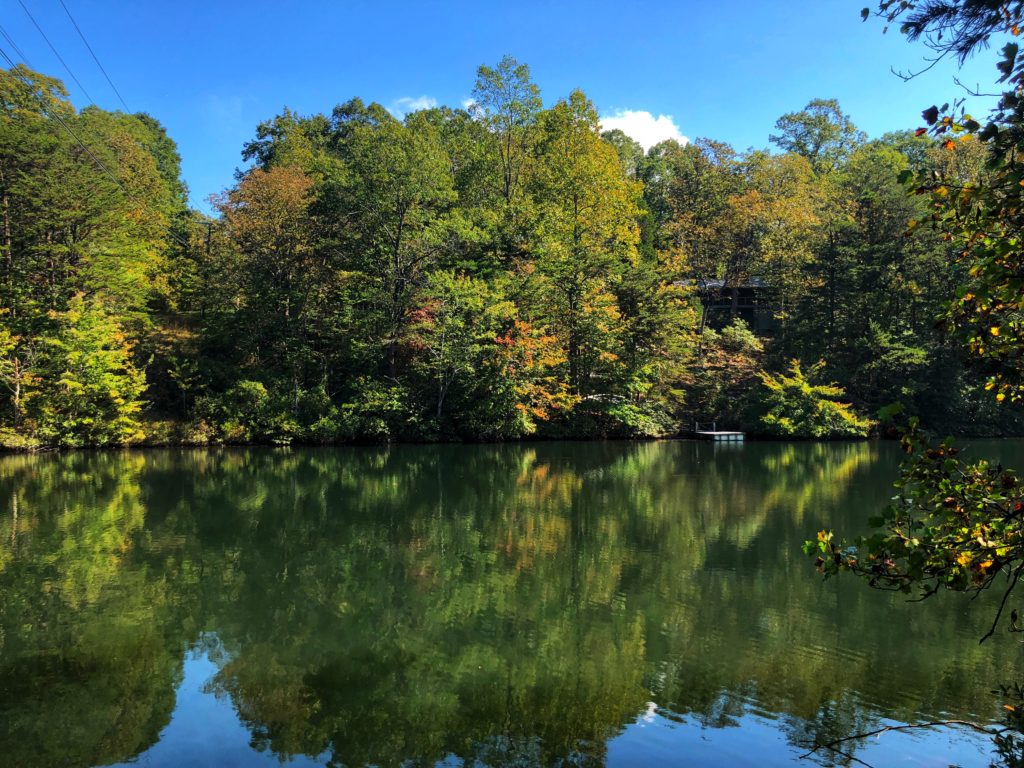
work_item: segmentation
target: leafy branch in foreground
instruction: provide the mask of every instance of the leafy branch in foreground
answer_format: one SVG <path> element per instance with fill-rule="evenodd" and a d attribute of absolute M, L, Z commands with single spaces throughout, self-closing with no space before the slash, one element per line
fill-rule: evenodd
<path fill-rule="evenodd" d="M 919 2 L 882 0 L 875 14 L 889 23 L 899 23 L 901 32 L 911 41 L 922 40 L 934 53 L 932 64 L 949 55 L 963 63 L 970 55 L 991 45 L 993 36 L 1004 35 L 1010 40 L 1000 50 L 997 81 L 1003 90 L 994 111 L 984 123 L 969 115 L 962 100 L 928 108 L 921 113 L 927 127 L 918 128 L 918 135 L 931 134 L 947 152 L 952 162 L 958 148 L 978 143 L 988 151 L 984 171 L 975 178 L 965 178 L 952 172 L 952 168 L 905 170 L 900 177 L 917 195 L 930 194 L 934 210 L 928 219 L 954 245 L 958 263 L 966 269 L 966 277 L 958 286 L 956 298 L 949 303 L 942 324 L 960 338 L 987 381 L 986 389 L 993 392 L 999 402 L 1024 403 L 1024 250 L 1021 246 L 1024 229 L 1024 60 L 1017 39 L 1024 28 L 1024 2 L 997 0 L 926 0 Z"/>
<path fill-rule="evenodd" d="M 832 531 L 819 531 L 816 540 L 804 542 L 804 553 L 815 558 L 816 568 L 827 578 L 847 571 L 863 578 L 874 588 L 912 595 L 912 600 L 925 600 L 942 589 L 976 595 L 993 586 L 1003 591 L 991 626 L 979 641 L 983 643 L 998 630 L 1009 600 L 1024 572 L 1024 489 L 1016 472 L 982 459 L 971 461 L 963 457 L 951 439 L 934 444 L 920 429 L 917 419 L 911 418 L 900 440 L 907 457 L 901 466 L 896 495 L 881 516 L 868 519 L 875 532 L 850 542 L 836 540 Z M 852 735 L 827 743 L 811 745 L 804 758 L 824 750 L 861 764 L 868 764 L 838 748 L 840 744 L 857 741 L 886 732 L 944 726 L 964 727 L 992 736 L 1001 766 L 1024 767 L 1024 689 L 1017 683 L 1001 686 L 995 693 L 1003 702 L 1003 726 L 957 720 L 890 726 Z M 1013 609 L 1007 624 L 1008 632 L 1024 632 Z"/>
<path fill-rule="evenodd" d="M 949 55 L 961 63 L 1002 35 L 1007 39 L 996 65 L 1002 90 L 998 103 L 984 126 L 968 113 L 962 101 L 924 109 L 918 136 L 931 135 L 951 160 L 945 167 L 904 171 L 900 177 L 913 194 L 929 195 L 932 212 L 911 224 L 928 223 L 954 246 L 955 264 L 962 273 L 941 324 L 958 337 L 997 402 L 1024 403 L 1024 111 L 1024 58 L 1016 41 L 1024 27 L 1024 2 L 999 0 L 880 0 L 873 14 L 898 28 L 911 41 L 921 41 L 933 51 L 928 68 Z M 804 548 L 827 577 L 847 570 L 866 579 L 871 587 L 928 597 L 943 589 L 976 595 L 992 587 L 1003 592 L 993 620 L 981 643 L 992 636 L 1003 620 L 1007 605 L 1024 571 L 1024 498 L 1017 473 L 982 460 L 967 462 L 949 440 L 934 445 L 912 420 L 901 441 L 908 458 L 901 467 L 897 494 L 882 516 L 868 520 L 876 532 L 849 545 L 835 542 L 832 532 L 823 531 Z M 1020 712 L 1023 699 L 1020 684 L 1002 687 L 1005 729 L 989 729 L 1002 765 L 1024 766 L 1024 724 Z M 973 177 L 953 172 L 959 148 L 982 146 L 987 157 L 983 171 Z M 1015 609 L 1007 622 L 1010 632 L 1022 632 Z M 872 16 L 872 9 L 863 9 L 862 18 Z M 819 747 L 834 749 L 839 742 Z"/>
<path fill-rule="evenodd" d="M 916 419 L 912 419 L 900 442 L 909 459 L 904 462 L 895 486 L 900 490 L 883 514 L 868 521 L 877 531 L 850 544 L 835 541 L 832 531 L 819 531 L 816 541 L 805 542 L 805 553 L 815 556 L 817 569 L 828 577 L 847 570 L 866 579 L 871 587 L 917 595 L 917 599 L 926 599 L 941 589 L 978 594 L 1001 580 L 1005 584 L 1003 597 L 990 630 L 982 637 L 982 642 L 994 633 L 1009 597 L 1024 571 L 1024 498 L 1017 473 L 984 460 L 968 463 L 949 439 L 934 445 L 920 432 Z"/>

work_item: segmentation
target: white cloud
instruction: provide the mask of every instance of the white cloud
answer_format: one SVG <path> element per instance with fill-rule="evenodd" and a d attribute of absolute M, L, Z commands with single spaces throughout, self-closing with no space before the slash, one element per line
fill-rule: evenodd
<path fill-rule="evenodd" d="M 462 108 L 466 110 L 470 110 L 476 103 L 475 99 L 469 97 L 462 100 L 461 104 Z"/>
<path fill-rule="evenodd" d="M 643 110 L 620 110 L 609 116 L 600 117 L 601 130 L 608 130 L 619 129 L 639 143 L 645 151 L 662 141 L 673 139 L 684 145 L 690 140 L 682 134 L 671 115 L 659 114 L 656 118 L 651 112 Z"/>
<path fill-rule="evenodd" d="M 396 99 L 388 106 L 388 111 L 397 117 L 401 118 L 408 114 L 419 110 L 432 108 L 436 107 L 438 102 L 434 97 L 427 95 L 422 95 L 417 97 L 411 97 L 407 96 Z"/>

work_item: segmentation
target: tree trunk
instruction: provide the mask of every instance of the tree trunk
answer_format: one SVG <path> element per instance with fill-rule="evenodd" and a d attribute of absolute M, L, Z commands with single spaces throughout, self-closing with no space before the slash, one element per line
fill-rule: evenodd
<path fill-rule="evenodd" d="M 20 358 L 16 357 L 13 360 L 14 371 L 13 372 L 14 383 L 13 402 L 13 425 L 16 430 L 20 422 L 21 399 L 21 386 L 22 374 Z"/>
<path fill-rule="evenodd" d="M 449 380 L 443 377 L 439 379 L 438 398 L 436 412 L 436 418 L 440 423 L 443 413 L 443 406 L 450 380 Z"/>
<path fill-rule="evenodd" d="M 828 309 L 828 320 L 827 324 L 828 332 L 828 350 L 832 349 L 835 336 L 835 308 L 836 292 L 835 287 L 836 273 L 834 261 L 829 265 Z"/>
<path fill-rule="evenodd" d="M 13 290 L 14 279 L 13 268 L 13 246 L 10 219 L 10 201 L 4 174 L 0 171 L 0 187 L 3 187 L 1 208 L 3 221 L 2 233 L 5 265 L 7 273 L 7 282 L 12 295 L 8 297 L 11 302 L 10 310 L 14 313 Z"/>

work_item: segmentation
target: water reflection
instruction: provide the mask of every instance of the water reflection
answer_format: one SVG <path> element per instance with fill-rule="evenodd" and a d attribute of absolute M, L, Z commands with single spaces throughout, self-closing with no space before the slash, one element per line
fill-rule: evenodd
<path fill-rule="evenodd" d="M 843 736 L 888 718 L 905 722 L 940 715 L 992 717 L 992 685 L 1019 673 L 1019 647 L 1002 637 L 980 649 L 976 640 L 992 606 L 949 597 L 914 607 L 851 582 L 819 583 L 798 548 L 801 541 L 822 525 L 849 530 L 890 496 L 896 447 L 885 444 L 752 444 L 727 450 L 694 443 L 614 443 L 294 450 L 163 451 L 4 458 L 0 468 L 0 653 L 0 761 L 14 766 L 103 765 L 141 758 L 142 764 L 311 762 L 339 764 L 638 765 L 672 754 L 690 764 L 792 764 L 807 741 Z M 987 764 L 974 736 L 924 733 L 868 746 L 885 764 L 897 756 Z M 1000 452 L 1024 466 L 1021 444 L 984 445 Z"/>

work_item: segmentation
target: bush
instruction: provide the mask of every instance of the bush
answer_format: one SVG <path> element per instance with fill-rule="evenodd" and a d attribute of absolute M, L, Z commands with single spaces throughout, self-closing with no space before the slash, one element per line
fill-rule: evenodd
<path fill-rule="evenodd" d="M 285 398 L 272 396 L 265 385 L 258 381 L 245 380 L 238 382 L 222 395 L 201 398 L 195 407 L 196 417 L 185 437 L 188 443 L 269 443 L 286 445 L 304 435 L 301 426 L 291 413 Z"/>
<path fill-rule="evenodd" d="M 316 420 L 309 428 L 307 432 L 309 441 L 325 445 L 344 441 L 349 438 L 343 419 L 339 410 L 332 407 L 327 414 Z"/>
<path fill-rule="evenodd" d="M 611 406 L 606 410 L 608 416 L 615 420 L 618 427 L 617 432 L 621 431 L 623 437 L 662 437 L 676 432 L 678 428 L 671 416 L 658 406 L 645 403 L 625 402 Z"/>
<path fill-rule="evenodd" d="M 378 442 L 385 442 L 401 437 L 416 437 L 420 425 L 409 413 L 410 394 L 404 386 L 384 383 L 371 378 L 362 378 L 355 382 L 356 399 L 340 406 L 340 436 L 347 440 L 356 439 Z"/>
<path fill-rule="evenodd" d="M 768 434 L 786 437 L 831 439 L 840 438 L 866 437 L 873 423 L 858 415 L 849 404 L 837 401 L 846 394 L 839 386 L 811 384 L 810 379 L 820 372 L 822 363 L 815 365 L 805 375 L 798 360 L 792 360 L 788 375 L 780 374 L 776 376 L 763 372 L 758 373 L 764 387 L 761 408 L 760 424 Z"/>
<path fill-rule="evenodd" d="M 10 428 L 6 427 L 0 427 L 0 450 L 19 451 L 30 451 L 37 450 L 42 447 L 41 443 L 33 437 L 25 435 Z"/>

